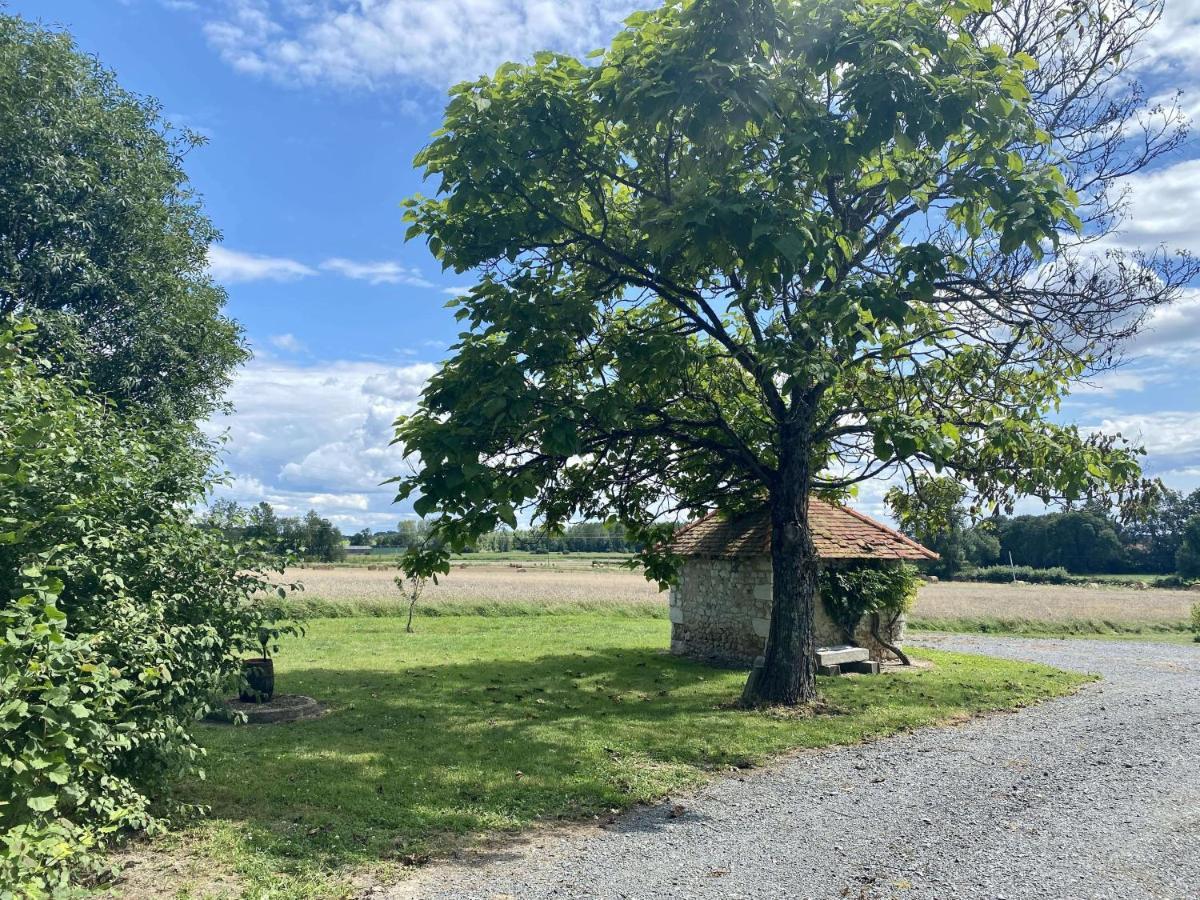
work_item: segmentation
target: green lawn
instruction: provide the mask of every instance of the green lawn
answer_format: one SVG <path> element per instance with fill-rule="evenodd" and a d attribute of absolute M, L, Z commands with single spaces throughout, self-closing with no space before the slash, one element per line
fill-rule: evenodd
<path fill-rule="evenodd" d="M 1051 621 L 993 617 L 941 618 L 917 618 L 909 619 L 908 627 L 910 632 L 935 632 L 1040 638 L 1065 638 L 1123 640 L 1175 643 L 1192 643 L 1195 635 L 1189 622 L 1148 622 L 1083 619 Z"/>
<path fill-rule="evenodd" d="M 752 766 L 790 749 L 853 742 L 986 710 L 1012 708 L 1071 691 L 1088 679 L 1037 665 L 921 651 L 936 667 L 894 675 L 820 680 L 826 706 L 818 714 L 800 715 L 734 710 L 745 673 L 708 668 L 665 655 L 669 625 L 661 620 L 593 616 L 421 618 L 412 636 L 397 619 L 314 620 L 305 639 L 290 642 L 276 660 L 280 691 L 314 695 L 332 708 L 324 719 L 281 726 L 202 726 L 201 739 L 209 751 L 207 780 L 185 784 L 181 799 L 211 806 L 211 817 L 158 846 L 165 856 L 177 847 L 238 875 L 249 893 L 274 898 L 340 896 L 348 878 L 373 870 L 392 878 L 399 866 L 499 831 L 517 830 L 545 820 L 589 818 L 667 795 L 734 767 Z"/>

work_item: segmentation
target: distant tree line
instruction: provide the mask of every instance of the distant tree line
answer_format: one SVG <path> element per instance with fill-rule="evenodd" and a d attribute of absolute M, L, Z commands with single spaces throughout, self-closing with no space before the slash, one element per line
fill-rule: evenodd
<path fill-rule="evenodd" d="M 334 562 L 345 558 L 345 539 L 338 528 L 314 510 L 310 510 L 302 517 L 279 517 L 269 503 L 264 501 L 249 507 L 243 507 L 230 499 L 213 502 L 205 517 L 206 524 L 219 530 L 231 541 L 260 541 L 268 551 L 281 555 L 293 556 L 308 561 Z"/>
<path fill-rule="evenodd" d="M 947 479 L 929 479 L 918 484 L 916 492 L 889 492 L 887 502 L 903 531 L 940 554 L 941 559 L 929 567 L 930 573 L 949 578 L 967 569 L 1010 563 L 1035 569 L 1062 568 L 1073 574 L 1178 574 L 1188 577 L 1200 577 L 1200 489 L 1189 494 L 1163 489 L 1134 516 L 1125 521 L 1115 519 L 1105 509 L 1091 506 L 1039 515 L 997 516 L 972 524 L 964 503 L 965 489 Z"/>
<path fill-rule="evenodd" d="M 636 552 L 639 548 L 620 525 L 598 522 L 581 522 L 567 527 L 560 535 L 540 529 L 502 529 L 481 535 L 467 552 L 501 552 L 522 551 L 536 553 L 595 552 Z M 399 521 L 397 529 L 372 533 L 364 530 L 352 536 L 351 543 L 371 546 L 377 548 L 393 548 L 401 550 L 421 544 L 429 539 L 429 526 L 424 521 L 411 519 Z"/>

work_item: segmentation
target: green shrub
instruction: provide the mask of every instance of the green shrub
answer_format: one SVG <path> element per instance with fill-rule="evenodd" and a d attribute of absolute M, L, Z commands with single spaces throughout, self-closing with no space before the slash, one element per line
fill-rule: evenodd
<path fill-rule="evenodd" d="M 1179 575 L 1166 575 L 1155 578 L 1151 584 L 1152 587 L 1159 588 L 1172 589 L 1185 588 L 1189 586 L 1189 580 Z"/>
<path fill-rule="evenodd" d="M 0 896 L 38 897 L 58 892 L 97 863 L 104 840 L 122 831 L 155 829 L 170 809 L 166 788 L 172 776 L 195 770 L 202 752 L 190 735 L 193 724 L 207 709 L 210 697 L 240 677 L 240 656 L 257 648 L 260 627 L 269 639 L 285 629 L 262 597 L 261 559 L 225 542 L 217 532 L 199 527 L 189 509 L 205 489 L 211 458 L 190 426 L 145 428 L 117 414 L 22 349 L 25 326 L 0 323 Z"/>
<path fill-rule="evenodd" d="M 916 567 L 907 564 L 896 566 L 874 563 L 861 563 L 855 565 L 826 567 L 822 569 L 820 579 L 820 597 L 827 611 L 850 637 L 864 616 L 878 612 L 885 623 L 892 622 L 911 609 L 921 583 Z"/>
<path fill-rule="evenodd" d="M 1191 628 L 1195 635 L 1194 640 L 1200 643 L 1200 601 L 1191 606 Z"/>
<path fill-rule="evenodd" d="M 959 577 L 963 580 L 983 581 L 997 583 L 1011 583 L 1014 579 L 1035 584 L 1066 584 L 1072 580 L 1072 576 L 1063 567 L 1056 567 L 1041 569 L 1024 566 L 1008 566 L 998 565 L 963 571 Z"/>

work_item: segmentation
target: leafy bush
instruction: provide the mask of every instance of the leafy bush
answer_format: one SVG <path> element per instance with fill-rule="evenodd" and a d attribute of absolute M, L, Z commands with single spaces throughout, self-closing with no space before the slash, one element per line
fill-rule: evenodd
<path fill-rule="evenodd" d="M 900 615 L 907 612 L 915 601 L 921 582 L 916 567 L 909 565 L 892 566 L 873 563 L 864 563 L 855 565 L 822 568 L 820 580 L 820 597 L 831 617 L 851 636 L 864 616 L 879 612 L 885 622 L 894 621 Z"/>
<path fill-rule="evenodd" d="M 959 577 L 963 580 L 983 581 L 997 583 L 1011 583 L 1014 579 L 1035 584 L 1067 584 L 1073 579 L 1066 569 L 1059 567 L 1041 569 L 1024 566 L 1013 567 L 998 565 L 963 571 Z"/>
<path fill-rule="evenodd" d="M 0 896 L 36 897 L 60 891 L 82 872 L 99 864 L 96 850 L 117 831 L 158 828 L 169 807 L 163 790 L 172 776 L 195 770 L 202 752 L 191 736 L 192 723 L 208 709 L 209 698 L 240 676 L 240 656 L 257 648 L 261 628 L 269 639 L 292 629 L 258 596 L 267 585 L 257 556 L 244 552 L 195 522 L 189 508 L 203 492 L 211 459 L 190 425 L 146 428 L 119 416 L 24 349 L 29 325 L 0 325 Z"/>
<path fill-rule="evenodd" d="M 1153 581 L 1151 586 L 1158 588 L 1187 588 L 1190 584 L 1190 580 L 1178 575 L 1168 575 L 1158 577 Z"/>
<path fill-rule="evenodd" d="M 1191 607 L 1191 628 L 1195 635 L 1194 640 L 1200 643 L 1200 601 Z"/>

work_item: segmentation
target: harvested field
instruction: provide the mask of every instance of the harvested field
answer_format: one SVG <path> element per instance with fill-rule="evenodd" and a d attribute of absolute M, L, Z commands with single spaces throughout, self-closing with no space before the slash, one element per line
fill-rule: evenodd
<path fill-rule="evenodd" d="M 421 605 L 499 603 L 546 605 L 564 604 L 615 605 L 643 604 L 666 608 L 666 596 L 638 572 L 609 568 L 542 569 L 495 565 L 476 565 L 455 567 L 448 576 L 439 576 L 439 584 L 427 583 L 421 598 Z M 319 600 L 336 602 L 355 601 L 371 606 L 403 603 L 403 596 L 394 583 L 397 570 L 367 570 L 358 567 L 346 568 L 289 570 L 286 577 L 303 583 L 305 590 L 299 597 L 301 603 Z"/>
<path fill-rule="evenodd" d="M 1082 632 L 1181 629 L 1200 594 L 1177 590 L 943 582 L 923 586 L 911 618 L 918 627 L 960 630 L 1030 630 L 1030 624 Z M 485 607 L 515 607 L 529 612 L 546 608 L 568 610 L 612 608 L 643 615 L 666 615 L 666 596 L 637 572 L 620 569 L 580 567 L 567 569 L 527 568 L 503 564 L 455 567 L 438 585 L 427 584 L 419 608 L 432 613 L 466 607 L 469 612 L 486 612 Z M 287 577 L 304 583 L 305 591 L 297 597 L 299 606 L 312 614 L 389 614 L 404 608 L 403 597 L 392 581 L 397 571 L 357 568 L 291 569 Z"/>
<path fill-rule="evenodd" d="M 1200 595 L 1191 591 L 1159 589 L 1138 590 L 1120 587 L 1095 587 L 940 582 L 923 586 L 911 618 L 919 624 L 958 621 L 977 622 L 989 621 L 1039 623 L 1067 626 L 1087 622 L 1119 628 L 1123 626 L 1178 626 L 1189 618 L 1191 605 L 1200 601 Z"/>

